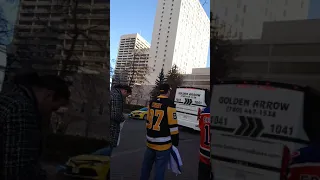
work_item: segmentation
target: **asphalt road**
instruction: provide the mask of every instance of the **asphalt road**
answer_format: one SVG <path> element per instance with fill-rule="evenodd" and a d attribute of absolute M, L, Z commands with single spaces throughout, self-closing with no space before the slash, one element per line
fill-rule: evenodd
<path fill-rule="evenodd" d="M 114 151 L 111 161 L 111 180 L 139 180 L 141 166 L 143 159 L 143 155 L 146 147 L 145 142 L 145 122 L 142 120 L 128 119 L 125 123 L 121 133 L 121 137 L 120 144 Z M 182 129 L 180 131 L 180 142 L 178 147 L 182 160 L 183 164 L 182 169 L 182 174 L 177 176 L 171 172 L 167 171 L 165 180 L 170 180 L 172 179 L 177 180 L 197 180 L 197 173 L 199 154 L 199 133 Z M 49 176 L 49 180 L 56 180 L 62 178 L 56 176 L 56 164 L 43 164 Z M 149 179 L 152 180 L 153 176 Z"/>
<path fill-rule="evenodd" d="M 143 160 L 143 156 L 145 148 L 145 123 L 141 120 L 134 120 L 130 119 L 125 122 L 124 127 L 122 131 L 120 143 L 119 147 L 114 150 L 113 156 L 111 162 L 111 180 L 139 180 L 141 164 Z M 197 180 L 197 173 L 199 153 L 199 135 L 198 133 L 182 130 L 180 132 L 180 142 L 178 147 L 183 163 L 182 170 L 182 174 L 177 176 L 171 172 L 167 170 L 166 176 L 166 180 Z"/>

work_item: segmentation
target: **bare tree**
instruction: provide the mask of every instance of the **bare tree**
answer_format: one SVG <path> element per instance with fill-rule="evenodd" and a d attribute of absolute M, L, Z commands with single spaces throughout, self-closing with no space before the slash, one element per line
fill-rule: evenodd
<path fill-rule="evenodd" d="M 239 68 L 235 61 L 236 54 L 236 50 L 232 44 L 232 43 L 224 33 L 224 29 L 225 25 L 218 22 L 218 18 L 214 18 L 211 12 L 210 18 L 212 23 L 211 26 L 210 47 L 212 48 L 211 55 L 211 65 L 210 72 L 211 80 L 211 84 L 215 84 L 217 82 L 221 80 L 219 79 L 225 78 L 232 72 L 236 71 Z"/>
<path fill-rule="evenodd" d="M 13 27 L 8 21 L 5 16 L 2 8 L 0 8 L 0 46 L 7 45 L 8 45 L 9 41 L 11 40 L 13 31 Z M 1 52 L 5 53 L 5 49 L 1 48 L 0 47 L 0 52 Z"/>
<path fill-rule="evenodd" d="M 149 49 L 134 49 L 133 52 L 133 58 L 127 61 L 121 70 L 115 69 L 114 72 L 114 80 L 116 84 L 126 84 L 132 87 L 133 87 L 135 83 L 141 84 L 145 84 L 147 81 L 147 76 L 150 72 L 150 68 L 147 63 L 148 53 L 147 53 Z"/>
<path fill-rule="evenodd" d="M 12 59 L 19 64 L 18 68 L 27 69 L 35 69 L 39 72 L 41 70 L 51 71 L 72 82 L 71 93 L 71 103 L 67 112 L 56 114 L 61 121 L 65 122 L 62 129 L 66 130 L 70 124 L 76 121 L 84 121 L 86 125 L 84 134 L 88 136 L 92 122 L 96 119 L 96 114 L 94 111 L 98 109 L 107 109 L 108 99 L 103 97 L 107 93 L 108 87 L 109 58 L 109 28 L 108 24 L 109 4 L 105 1 L 101 1 L 101 4 L 92 5 L 91 1 L 81 0 L 54 0 L 53 8 L 49 9 L 51 16 L 41 16 L 41 14 L 36 14 L 34 23 L 38 26 L 39 32 L 33 31 L 24 33 L 18 29 L 16 36 L 19 43 L 16 43 L 15 52 Z M 84 104 L 84 112 L 80 112 Z"/>
<path fill-rule="evenodd" d="M 77 96 L 80 101 L 82 106 L 82 110 L 81 110 L 84 115 L 85 128 L 84 133 L 87 138 L 90 131 L 93 123 L 99 119 L 102 115 L 106 115 L 108 108 L 106 108 L 108 103 L 108 96 L 107 86 L 109 82 L 105 77 L 108 74 L 104 72 L 92 71 L 91 72 L 81 73 L 77 74 L 74 78 L 73 83 L 74 81 L 74 88 L 77 89 Z"/>

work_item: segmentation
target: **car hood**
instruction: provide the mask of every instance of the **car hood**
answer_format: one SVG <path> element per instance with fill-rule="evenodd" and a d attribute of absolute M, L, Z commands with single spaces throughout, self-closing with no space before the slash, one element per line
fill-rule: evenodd
<path fill-rule="evenodd" d="M 140 111 L 136 110 L 138 111 L 132 111 L 131 114 L 133 114 L 142 113 L 146 111 Z"/>
<path fill-rule="evenodd" d="M 70 158 L 70 161 L 75 162 L 99 162 L 103 163 L 108 162 L 110 161 L 110 157 L 106 156 L 96 155 L 81 155 L 77 156 Z"/>

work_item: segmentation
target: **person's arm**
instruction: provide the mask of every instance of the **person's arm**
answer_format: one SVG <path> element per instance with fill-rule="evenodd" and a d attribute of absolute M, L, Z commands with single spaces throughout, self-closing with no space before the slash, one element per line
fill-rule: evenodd
<path fill-rule="evenodd" d="M 121 97 L 120 97 L 116 95 L 112 95 L 110 101 L 111 116 L 111 120 L 112 120 L 119 123 L 123 122 L 125 120 L 122 110 L 123 101 L 122 101 Z"/>
<path fill-rule="evenodd" d="M 177 120 L 176 109 L 174 105 L 172 105 L 167 108 L 168 122 L 168 124 L 170 129 L 171 139 L 172 139 L 172 143 L 174 146 L 178 146 L 179 142 L 179 135 L 178 124 Z"/>
<path fill-rule="evenodd" d="M 35 119 L 32 113 L 28 110 L 27 105 L 17 103 L 9 107 L 8 106 L 8 111 L 6 116 L 3 120 L 2 128 L 3 132 L 1 139 L 2 140 L 1 145 L 2 152 L 1 157 L 0 171 L 1 175 L 1 180 L 27 180 L 32 179 L 36 180 L 45 179 L 46 174 L 41 168 L 39 161 L 40 142 L 34 137 L 41 138 L 39 127 L 37 123 L 37 119 Z"/>

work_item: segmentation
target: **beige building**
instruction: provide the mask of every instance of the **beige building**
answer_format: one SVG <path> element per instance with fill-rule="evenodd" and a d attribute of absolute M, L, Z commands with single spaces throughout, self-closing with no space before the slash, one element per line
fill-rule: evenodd
<path fill-rule="evenodd" d="M 194 87 L 206 89 L 210 89 L 210 67 L 206 68 L 193 68 L 191 74 L 188 74 L 184 75 L 184 77 L 183 86 L 192 87 Z"/>
<path fill-rule="evenodd" d="M 137 33 L 135 34 L 129 34 L 121 36 L 119 46 L 118 52 L 115 69 L 115 81 L 117 81 L 117 78 L 120 78 L 120 81 L 132 81 L 128 83 L 132 85 L 136 83 L 143 84 L 146 80 L 146 74 L 148 73 L 149 69 L 148 65 L 150 44 L 140 35 Z M 125 83 L 121 82 L 119 83 Z"/>
<path fill-rule="evenodd" d="M 308 85 L 320 90 L 320 20 L 299 20 L 295 21 L 275 22 L 265 22 L 261 40 L 251 40 L 234 42 L 234 45 L 239 48 L 237 62 L 239 65 L 239 72 L 231 75 L 233 77 L 240 77 L 246 79 L 268 80 L 282 82 L 293 83 L 301 85 Z"/>
<path fill-rule="evenodd" d="M 68 51 L 73 45 L 74 49 L 71 60 L 77 65 L 87 66 L 91 64 L 105 68 L 109 65 L 109 51 L 107 47 L 109 46 L 109 15 L 109 2 L 102 0 L 96 0 L 78 1 L 78 5 L 76 9 L 71 9 L 66 7 L 76 7 L 73 5 L 66 5 L 67 1 L 37 0 L 21 0 L 13 44 L 15 45 L 17 52 L 21 61 L 25 60 L 27 65 L 42 64 L 37 68 L 48 72 L 47 68 L 49 64 L 49 69 L 53 69 L 51 65 L 55 65 L 54 70 L 61 68 L 62 61 L 68 56 Z M 77 25 L 79 32 L 76 37 L 73 31 L 75 25 Z M 78 71 L 78 69 L 70 68 L 69 71 Z M 34 61 L 31 64 L 30 60 Z M 76 17 L 74 15 L 76 11 Z M 78 40 L 74 41 L 75 38 Z"/>

